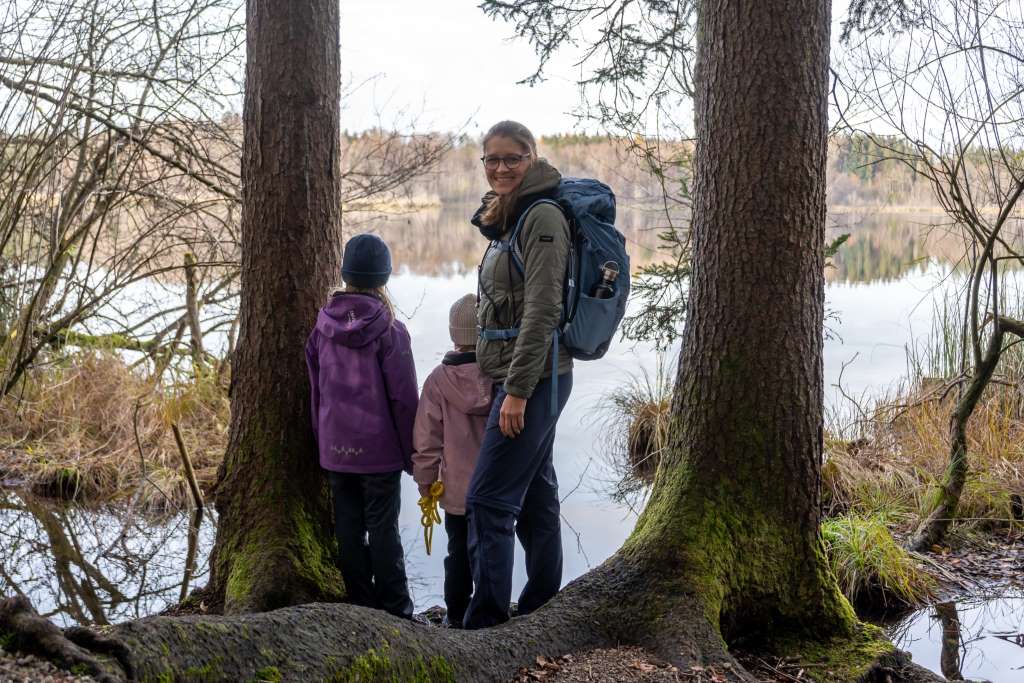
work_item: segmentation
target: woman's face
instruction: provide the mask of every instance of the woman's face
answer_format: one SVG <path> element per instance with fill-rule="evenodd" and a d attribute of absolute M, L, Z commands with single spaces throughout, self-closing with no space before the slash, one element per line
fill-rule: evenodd
<path fill-rule="evenodd" d="M 494 168 L 489 168 L 485 162 L 485 171 L 488 182 L 493 190 L 499 195 L 509 194 L 519 186 L 533 161 L 533 156 L 523 156 L 529 154 L 529 150 L 523 147 L 513 139 L 501 136 L 496 136 L 488 140 L 484 148 L 484 158 L 499 158 L 503 160 Z M 509 168 L 504 160 L 510 158 L 523 157 L 519 163 L 513 168 Z"/>

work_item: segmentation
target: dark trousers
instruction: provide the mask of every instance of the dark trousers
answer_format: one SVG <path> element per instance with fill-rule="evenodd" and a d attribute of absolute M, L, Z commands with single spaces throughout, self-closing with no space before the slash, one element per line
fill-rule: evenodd
<path fill-rule="evenodd" d="M 450 626 L 460 628 L 473 591 L 473 584 L 468 551 L 468 528 L 466 516 L 446 513 L 444 520 L 445 528 L 448 539 L 447 555 L 444 561 L 445 576 L 444 581 L 444 596 L 447 612 L 447 619 Z"/>
<path fill-rule="evenodd" d="M 519 614 L 526 614 L 540 607 L 559 591 L 562 573 L 562 553 L 560 529 L 560 507 L 552 451 L 557 420 L 572 390 L 572 374 L 558 376 L 558 405 L 552 415 L 550 397 L 551 379 L 540 381 L 526 405 L 524 430 L 515 438 L 506 438 L 498 427 L 500 408 L 506 393 L 499 387 L 489 418 L 478 461 L 468 489 L 467 504 L 470 561 L 475 589 L 464 619 L 465 628 L 483 628 L 501 623 L 509 619 L 515 535 L 519 537 L 525 551 L 527 581 L 518 599 Z"/>
<path fill-rule="evenodd" d="M 338 541 L 340 556 L 339 564 L 350 601 L 356 604 L 385 610 L 399 617 L 411 618 L 413 607 L 409 594 L 398 522 L 400 507 L 400 472 L 372 474 L 357 474 L 329 472 L 335 516 L 335 533 Z"/>

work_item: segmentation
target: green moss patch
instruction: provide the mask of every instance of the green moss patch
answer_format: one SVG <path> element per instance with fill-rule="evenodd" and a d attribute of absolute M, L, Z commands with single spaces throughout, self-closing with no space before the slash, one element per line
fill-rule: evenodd
<path fill-rule="evenodd" d="M 350 666 L 338 671 L 328 679 L 329 683 L 454 683 L 456 680 L 453 667 L 441 656 L 426 658 L 419 654 L 413 659 L 396 659 L 386 642 L 382 647 L 369 650 L 355 659 Z"/>

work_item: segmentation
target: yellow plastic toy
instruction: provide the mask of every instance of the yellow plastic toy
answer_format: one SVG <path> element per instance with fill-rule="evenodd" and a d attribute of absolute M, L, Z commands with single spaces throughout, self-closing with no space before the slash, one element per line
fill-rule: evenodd
<path fill-rule="evenodd" d="M 441 481 L 437 481 L 430 485 L 429 494 L 420 498 L 418 504 L 422 512 L 421 523 L 424 528 L 424 537 L 427 555 L 430 555 L 432 547 L 433 525 L 441 523 L 438 504 L 440 499 L 444 492 L 444 485 Z"/>

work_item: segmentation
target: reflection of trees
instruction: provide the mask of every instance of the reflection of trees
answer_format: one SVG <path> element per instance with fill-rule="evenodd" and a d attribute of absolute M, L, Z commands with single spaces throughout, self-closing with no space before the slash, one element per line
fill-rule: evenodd
<path fill-rule="evenodd" d="M 357 231 L 372 231 L 381 235 L 391 247 L 396 269 L 406 269 L 415 274 L 437 276 L 448 276 L 464 273 L 477 268 L 487 243 L 477 229 L 468 222 L 476 207 L 469 205 L 447 205 L 439 209 L 422 211 L 352 226 Z M 619 207 L 617 225 L 626 237 L 632 264 L 641 265 L 661 258 L 657 234 L 664 224 L 664 215 L 654 210 Z"/>
<path fill-rule="evenodd" d="M 896 214 L 852 217 L 842 214 L 836 217 L 832 234 L 850 233 L 850 237 L 833 258 L 825 276 L 832 282 L 860 283 L 897 280 L 912 272 L 924 271 L 931 259 L 953 265 L 962 251 L 962 245 L 950 234 L 938 227 L 929 225 L 935 216 L 923 217 L 910 214 Z M 469 217 L 476 206 L 453 204 L 436 209 L 426 210 L 353 225 L 353 230 L 378 232 L 393 249 L 396 267 L 419 275 L 450 276 L 469 272 L 478 265 L 485 243 L 476 228 L 469 224 Z M 660 260 L 658 233 L 665 219 L 656 212 L 636 207 L 620 207 L 617 223 L 627 238 L 632 262 L 638 266 Z"/>
<path fill-rule="evenodd" d="M 850 237 L 832 260 L 835 270 L 828 275 L 833 279 L 848 282 L 862 282 L 891 281 L 899 278 L 915 268 L 924 268 L 928 255 L 919 225 L 906 223 L 877 223 L 865 222 L 849 228 Z"/>
<path fill-rule="evenodd" d="M 832 259 L 832 267 L 826 273 L 828 280 L 851 283 L 886 282 L 896 280 L 914 271 L 923 272 L 930 260 L 936 260 L 951 266 L 960 261 L 963 253 L 962 239 L 938 226 L 929 224 L 935 217 L 925 219 L 912 215 L 886 215 L 859 217 L 852 219 L 840 216 L 833 231 L 837 234 L 849 233 L 850 237 Z"/>
<path fill-rule="evenodd" d="M 155 520 L 135 517 L 130 511 L 97 511 L 51 506 L 27 495 L 0 492 L 0 587 L 0 593 L 27 596 L 47 617 L 63 623 L 104 624 L 151 614 L 176 601 L 189 582 L 206 574 L 206 566 L 195 567 L 198 545 L 208 546 L 212 533 L 209 527 L 189 533 L 187 527 L 197 524 L 183 515 L 166 520 Z M 187 535 L 190 560 L 184 556 Z"/>
<path fill-rule="evenodd" d="M 942 627 L 942 639 L 941 644 L 940 667 L 942 674 L 949 680 L 963 680 L 961 669 L 960 622 L 955 603 L 951 602 L 943 602 L 935 605 L 934 609 Z"/>

